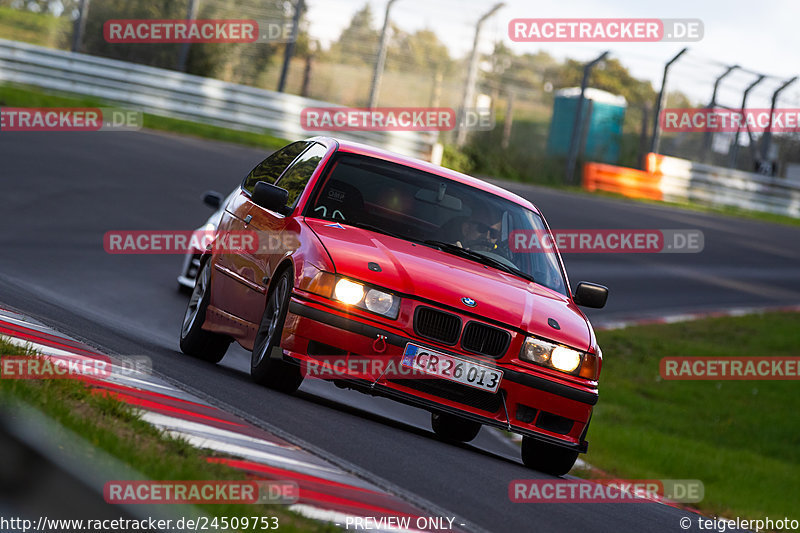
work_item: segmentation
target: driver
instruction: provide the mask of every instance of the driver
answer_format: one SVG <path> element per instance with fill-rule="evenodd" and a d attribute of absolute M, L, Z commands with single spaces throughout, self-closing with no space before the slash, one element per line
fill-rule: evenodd
<path fill-rule="evenodd" d="M 502 214 L 497 211 L 492 207 L 485 204 L 477 204 L 472 210 L 472 214 L 470 218 L 461 222 L 461 234 L 464 236 L 455 243 L 459 246 L 477 251 L 493 251 L 497 253 L 500 243 L 502 224 Z"/>

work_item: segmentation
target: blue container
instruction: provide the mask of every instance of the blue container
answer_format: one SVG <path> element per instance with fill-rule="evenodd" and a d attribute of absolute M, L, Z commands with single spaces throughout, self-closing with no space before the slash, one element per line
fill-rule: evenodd
<path fill-rule="evenodd" d="M 616 163 L 619 159 L 621 138 L 625 112 L 627 105 L 624 97 L 588 87 L 584 94 L 583 118 L 585 143 L 582 153 L 584 159 L 607 163 Z M 580 88 L 559 89 L 556 93 L 547 145 L 547 155 L 567 157 L 580 93 Z"/>

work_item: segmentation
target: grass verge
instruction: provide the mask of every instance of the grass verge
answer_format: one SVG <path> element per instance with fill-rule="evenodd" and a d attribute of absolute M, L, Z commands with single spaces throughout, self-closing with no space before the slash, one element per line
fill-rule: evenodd
<path fill-rule="evenodd" d="M 67 17 L 56 17 L 50 14 L 36 13 L 22 9 L 16 9 L 0 5 L 0 38 L 25 42 L 46 47 L 67 49 L 73 28 Z"/>
<path fill-rule="evenodd" d="M 243 131 L 160 116 L 145 113 L 143 117 L 143 127 L 149 129 L 169 132 L 202 138 L 235 143 L 263 148 L 269 151 L 274 151 L 286 145 L 290 141 L 265 133 L 258 133 Z M 0 85 L 0 106 L 25 107 L 100 107 L 108 104 L 94 98 L 66 93 L 46 91 L 39 88 L 9 84 Z"/>
<path fill-rule="evenodd" d="M 596 333 L 605 355 L 601 381 L 601 399 L 596 408 L 589 434 L 590 448 L 586 461 L 616 477 L 638 479 L 699 479 L 705 484 L 705 499 L 698 505 L 701 510 L 723 516 L 756 519 L 784 515 L 796 508 L 800 497 L 800 438 L 796 422 L 800 406 L 799 381 L 663 381 L 659 375 L 659 360 L 667 356 L 800 356 L 800 314 L 771 313 L 744 317 L 718 318 L 668 325 L 653 325 Z"/>
<path fill-rule="evenodd" d="M 141 419 L 133 408 L 108 396 L 91 393 L 82 381 L 67 379 L 41 380 L 0 379 L 0 406 L 13 399 L 25 403 L 111 456 L 127 464 L 151 480 L 248 480 L 244 473 L 222 465 L 207 462 L 210 452 L 197 449 L 180 439 L 173 438 Z M 195 506 L 211 517 L 250 517 L 257 515 L 278 517 L 281 531 L 316 531 L 320 532 L 337 531 L 332 525 L 320 523 L 292 513 L 284 505 L 202 504 Z M 31 355 L 29 351 L 0 338 L 0 355 Z"/>

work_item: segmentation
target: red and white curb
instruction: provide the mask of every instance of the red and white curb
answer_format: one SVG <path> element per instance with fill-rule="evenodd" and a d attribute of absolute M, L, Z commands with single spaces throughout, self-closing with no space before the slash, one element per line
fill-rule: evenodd
<path fill-rule="evenodd" d="M 263 429 L 254 426 L 155 376 L 117 365 L 114 357 L 110 357 L 113 370 L 102 378 L 79 376 L 95 393 L 108 395 L 133 406 L 141 412 L 142 419 L 176 437 L 180 437 L 196 447 L 237 457 L 233 460 L 210 456 L 207 461 L 221 463 L 247 473 L 253 480 L 294 481 L 299 487 L 299 502 L 288 506 L 290 510 L 313 519 L 330 522 L 342 527 L 356 519 L 369 519 L 372 530 L 410 531 L 437 531 L 426 526 L 430 513 L 339 467 Z M 23 315 L 0 307 L 0 337 L 11 343 L 30 348 L 44 355 L 108 360 L 109 356 Z M 380 528 L 381 518 L 393 520 L 391 528 Z M 395 527 L 398 518 L 410 525 L 404 528 Z M 452 531 L 462 531 L 458 523 L 453 523 Z"/>
<path fill-rule="evenodd" d="M 800 305 L 783 306 L 739 307 L 703 312 L 674 314 L 657 317 L 638 318 L 629 320 L 603 321 L 598 321 L 593 326 L 595 330 L 600 331 L 616 330 L 639 326 L 657 324 L 668 324 L 693 321 L 711 318 L 728 317 L 737 317 L 769 313 L 800 313 Z"/>

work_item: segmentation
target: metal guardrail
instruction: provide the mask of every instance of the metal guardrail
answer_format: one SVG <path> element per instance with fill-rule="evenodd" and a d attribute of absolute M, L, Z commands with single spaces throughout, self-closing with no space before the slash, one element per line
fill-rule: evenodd
<path fill-rule="evenodd" d="M 0 39 L 0 82 L 12 82 L 94 97 L 148 113 L 241 130 L 270 134 L 291 140 L 325 134 L 361 142 L 429 161 L 435 136 L 429 133 L 414 132 L 309 132 L 301 129 L 300 112 L 307 107 L 339 107 L 330 103 L 168 70 L 83 54 L 50 49 L 25 43 Z"/>
<path fill-rule="evenodd" d="M 688 160 L 650 153 L 647 157 L 646 171 L 596 163 L 584 164 L 583 187 L 588 190 L 602 190 L 622 194 L 626 196 L 676 202 L 692 201 L 709 205 L 728 206 L 783 215 L 800 218 L 800 184 L 776 177 L 769 177 L 758 174 L 693 162 Z"/>
<path fill-rule="evenodd" d="M 704 164 L 667 156 L 655 156 L 649 155 L 648 170 L 660 178 L 660 187 L 665 201 L 691 201 L 713 205 L 729 206 L 796 217 L 800 217 L 800 184 L 791 182 L 786 179 Z"/>

